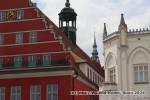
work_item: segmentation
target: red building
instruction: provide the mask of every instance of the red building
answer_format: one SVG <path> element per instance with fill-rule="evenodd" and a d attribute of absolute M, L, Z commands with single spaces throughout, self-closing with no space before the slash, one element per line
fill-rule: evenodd
<path fill-rule="evenodd" d="M 100 64 L 97 60 L 92 59 L 85 54 L 76 44 L 76 17 L 77 15 L 74 11 L 70 6 L 69 0 L 67 0 L 65 8 L 59 13 L 60 19 L 59 28 L 44 14 L 35 6 L 37 5 L 28 0 L 13 0 L 10 4 L 8 0 L 1 0 L 0 3 L 0 100 L 98 100 L 99 96 L 74 96 L 70 95 L 70 91 L 98 91 L 98 86 L 104 79 L 104 71 Z"/>

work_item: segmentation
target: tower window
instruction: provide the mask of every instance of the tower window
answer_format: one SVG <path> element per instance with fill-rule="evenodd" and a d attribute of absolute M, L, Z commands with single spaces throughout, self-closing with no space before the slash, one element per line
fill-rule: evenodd
<path fill-rule="evenodd" d="M 0 45 L 3 45 L 4 37 L 3 35 L 0 35 Z"/>
<path fill-rule="evenodd" d="M 16 36 L 16 43 L 19 44 L 23 42 L 23 34 L 21 33 L 17 33 Z"/>
<path fill-rule="evenodd" d="M 24 18 L 24 10 L 17 10 L 17 19 L 19 20 Z"/>
<path fill-rule="evenodd" d="M 58 86 L 55 84 L 51 84 L 47 85 L 47 100 L 58 100 Z"/>
<path fill-rule="evenodd" d="M 5 88 L 4 87 L 0 87 L 0 100 L 5 100 Z"/>
<path fill-rule="evenodd" d="M 35 66 L 36 64 L 36 56 L 34 55 L 30 55 L 28 59 L 29 66 Z"/>
<path fill-rule="evenodd" d="M 30 43 L 36 42 L 37 40 L 37 32 L 30 32 L 29 39 Z"/>
<path fill-rule="evenodd" d="M 116 72 L 115 68 L 111 68 L 110 71 L 110 82 L 115 82 L 116 80 Z"/>
<path fill-rule="evenodd" d="M 49 54 L 45 54 L 44 56 L 43 54 L 43 65 L 49 65 L 50 63 L 50 55 Z"/>
<path fill-rule="evenodd" d="M 134 77 L 135 83 L 149 82 L 148 81 L 148 64 L 136 64 L 138 65 L 134 65 Z"/>
<path fill-rule="evenodd" d="M 17 67 L 21 67 L 22 63 L 22 57 L 20 56 L 16 56 L 14 59 L 14 66 Z"/>
<path fill-rule="evenodd" d="M 41 100 L 41 86 L 39 85 L 32 85 L 30 88 L 30 100 Z"/>
<path fill-rule="evenodd" d="M 13 86 L 15 87 L 11 87 L 11 98 L 10 96 L 11 99 L 9 100 L 21 100 L 21 87 L 19 86 Z"/>

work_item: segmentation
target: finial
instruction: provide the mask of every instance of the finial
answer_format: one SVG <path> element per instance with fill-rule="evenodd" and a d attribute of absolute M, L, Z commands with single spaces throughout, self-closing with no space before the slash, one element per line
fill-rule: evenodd
<path fill-rule="evenodd" d="M 121 17 L 120 25 L 125 25 L 124 14 L 122 12 Z"/>
<path fill-rule="evenodd" d="M 69 0 L 66 0 L 66 4 L 65 2 L 66 7 L 70 7 L 70 3 Z"/>
<path fill-rule="evenodd" d="M 106 23 L 104 23 L 104 29 L 103 34 L 103 38 L 104 40 L 107 36 L 107 32 Z"/>
<path fill-rule="evenodd" d="M 124 15 L 122 12 L 121 16 L 120 25 L 119 26 L 119 30 L 123 29 L 120 27 L 124 26 L 122 27 L 126 28 L 127 31 L 127 26 L 125 22 Z"/>

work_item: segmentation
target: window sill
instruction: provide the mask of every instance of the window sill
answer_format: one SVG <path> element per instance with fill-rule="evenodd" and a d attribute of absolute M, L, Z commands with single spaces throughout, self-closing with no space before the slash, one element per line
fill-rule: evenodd
<path fill-rule="evenodd" d="M 134 84 L 149 84 L 149 82 L 134 82 Z"/>

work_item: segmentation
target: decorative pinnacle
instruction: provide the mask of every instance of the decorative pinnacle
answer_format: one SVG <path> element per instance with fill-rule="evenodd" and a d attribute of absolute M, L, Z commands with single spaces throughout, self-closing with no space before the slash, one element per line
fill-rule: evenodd
<path fill-rule="evenodd" d="M 125 23 L 124 16 L 123 12 L 121 15 L 121 19 L 120 24 L 124 25 Z"/>
<path fill-rule="evenodd" d="M 106 23 L 104 23 L 104 29 L 103 34 L 103 38 L 104 40 L 106 36 L 107 38 L 107 32 Z"/>
<path fill-rule="evenodd" d="M 126 26 L 126 24 L 124 18 L 124 14 L 122 12 L 121 17 L 120 25 Z"/>
<path fill-rule="evenodd" d="M 124 14 L 122 12 L 121 16 L 120 25 L 119 26 L 119 30 L 123 30 L 122 29 L 123 26 L 127 31 L 127 24 L 125 23 Z"/>
<path fill-rule="evenodd" d="M 70 7 L 70 3 L 69 0 L 66 0 L 66 4 L 65 2 L 66 7 Z"/>

